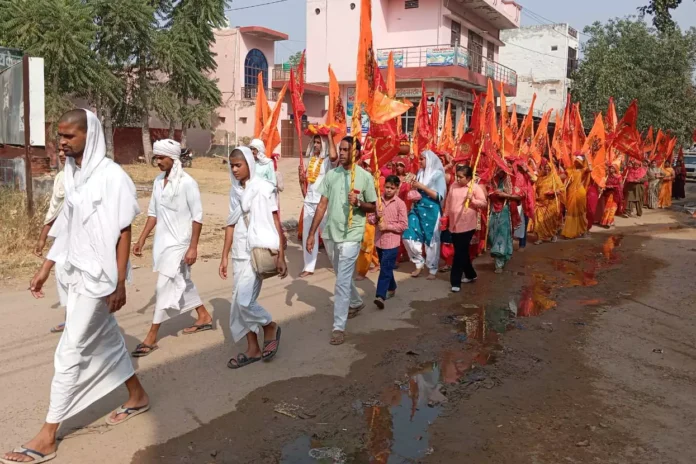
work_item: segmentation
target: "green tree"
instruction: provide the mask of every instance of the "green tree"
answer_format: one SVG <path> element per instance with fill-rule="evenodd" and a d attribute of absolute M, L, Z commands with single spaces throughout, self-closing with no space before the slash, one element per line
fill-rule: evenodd
<path fill-rule="evenodd" d="M 294 68 L 298 66 L 300 62 L 302 54 L 302 53 L 303 52 L 299 51 L 289 57 L 288 60 L 290 67 Z"/>
<path fill-rule="evenodd" d="M 672 131 L 683 142 L 687 141 L 696 125 L 696 93 L 692 79 L 696 65 L 696 30 L 692 29 L 684 33 L 677 28 L 668 33 L 658 33 L 643 22 L 634 18 L 609 20 L 606 24 L 596 23 L 585 28 L 585 32 L 590 38 L 583 46 L 583 58 L 574 77 L 572 89 L 573 99 L 580 102 L 585 126 L 589 127 L 596 113 L 606 111 L 609 98 L 614 97 L 619 115 L 624 112 L 632 100 L 637 99 L 639 107 L 639 129 L 644 130 L 650 126 Z"/>
<path fill-rule="evenodd" d="M 30 55 L 44 58 L 45 70 L 46 120 L 54 125 L 63 112 L 73 106 L 68 98 L 74 96 L 90 98 L 88 90 L 105 80 L 110 80 L 103 67 L 97 65 L 96 56 L 91 47 L 94 41 L 97 28 L 94 24 L 91 7 L 80 0 L 0 0 L 0 27 L 4 43 L 8 46 L 21 49 Z"/>
<path fill-rule="evenodd" d="M 650 0 L 649 5 L 637 8 L 643 15 L 648 14 L 653 16 L 653 24 L 659 31 L 664 32 L 674 29 L 676 25 L 672 18 L 670 10 L 676 9 L 682 2 L 682 0 Z"/>
<path fill-rule="evenodd" d="M 182 146 L 186 147 L 187 129 L 192 127 L 211 128 L 214 110 L 222 104 L 221 94 L 216 82 L 208 76 L 217 69 L 215 54 L 210 50 L 215 41 L 214 30 L 227 26 L 225 11 L 227 0 L 180 0 L 173 8 L 167 24 L 167 30 L 160 42 L 160 53 L 162 69 L 166 69 L 169 75 L 168 90 L 176 95 L 179 107 L 178 118 L 182 128 Z M 170 131 L 174 127 L 170 118 Z"/>

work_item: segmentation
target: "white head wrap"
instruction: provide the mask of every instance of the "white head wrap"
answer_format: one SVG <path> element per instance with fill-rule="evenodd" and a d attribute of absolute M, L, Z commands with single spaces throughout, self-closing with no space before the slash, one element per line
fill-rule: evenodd
<path fill-rule="evenodd" d="M 88 180 L 106 157 L 106 147 L 103 129 L 97 116 L 89 110 L 83 109 L 86 114 L 87 120 L 87 136 L 81 164 L 79 180 L 75 182 L 75 174 L 78 168 L 73 157 L 66 157 L 65 173 L 64 178 L 65 198 L 68 205 L 81 202 L 80 190 L 82 186 L 86 184 Z"/>
<path fill-rule="evenodd" d="M 437 155 L 430 150 L 425 150 L 422 155 L 426 157 L 426 168 L 418 171 L 417 178 L 419 182 L 436 191 L 439 196 L 441 201 L 445 198 L 446 192 L 446 185 L 444 168 L 441 161 Z"/>
<path fill-rule="evenodd" d="M 314 156 L 314 138 L 318 136 L 320 138 L 322 146 L 319 156 L 322 159 L 328 156 L 328 137 L 319 135 L 314 135 L 311 139 L 306 151 L 306 156 L 309 158 Z"/>
<path fill-rule="evenodd" d="M 228 162 L 229 173 L 232 184 L 230 192 L 230 207 L 227 225 L 235 225 L 242 216 L 242 208 L 241 203 L 245 190 L 245 186 L 242 186 L 241 182 L 234 177 L 231 166 L 231 163 Z M 243 153 L 249 169 L 249 178 L 246 182 L 246 188 L 248 189 L 251 183 L 255 182 L 257 179 L 255 175 L 255 163 L 253 155 L 250 148 L 241 146 L 235 149 L 240 151 Z"/>
<path fill-rule="evenodd" d="M 266 156 L 266 151 L 265 146 L 263 141 L 259 139 L 253 139 L 250 144 L 248 148 L 255 148 L 258 152 L 256 158 L 256 162 L 262 165 L 265 165 L 271 162 L 272 160 Z"/>
<path fill-rule="evenodd" d="M 153 146 L 153 155 L 169 157 L 174 161 L 173 165 L 168 177 L 168 182 L 162 193 L 162 200 L 163 204 L 168 206 L 172 205 L 174 198 L 178 195 L 180 182 L 183 175 L 183 168 L 180 161 L 181 149 L 180 143 L 170 139 L 165 139 L 154 142 Z"/>

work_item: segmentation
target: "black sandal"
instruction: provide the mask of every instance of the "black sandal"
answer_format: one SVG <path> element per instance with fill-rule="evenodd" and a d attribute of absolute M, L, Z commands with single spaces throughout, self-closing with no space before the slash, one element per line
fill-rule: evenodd
<path fill-rule="evenodd" d="M 213 327 L 212 323 L 206 323 L 208 324 L 193 325 L 188 328 L 191 329 L 196 329 L 192 331 L 182 331 L 183 336 L 184 335 L 188 335 L 198 333 L 204 331 L 212 330 L 214 328 Z"/>
<path fill-rule="evenodd" d="M 227 367 L 231 369 L 237 369 L 256 362 L 262 359 L 261 357 L 249 358 L 243 353 L 239 353 L 236 358 L 232 358 L 227 362 Z"/>
<path fill-rule="evenodd" d="M 157 345 L 149 345 L 142 343 L 137 345 L 135 350 L 130 354 L 134 357 L 138 358 L 147 356 L 159 348 Z"/>
<path fill-rule="evenodd" d="M 275 356 L 278 351 L 280 342 L 281 334 L 281 327 L 278 325 L 275 339 L 268 341 L 264 341 L 264 345 L 262 355 L 263 361 L 269 361 Z"/>

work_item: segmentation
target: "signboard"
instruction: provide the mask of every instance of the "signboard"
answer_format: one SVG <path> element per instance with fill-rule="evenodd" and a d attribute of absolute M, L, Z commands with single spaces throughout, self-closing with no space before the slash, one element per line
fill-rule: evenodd
<path fill-rule="evenodd" d="M 469 55 L 468 50 L 463 47 L 457 47 L 456 50 L 456 61 L 458 66 L 465 67 L 469 68 Z"/>
<path fill-rule="evenodd" d="M 378 50 L 377 55 L 377 59 L 378 67 L 383 69 L 388 67 L 388 59 L 390 51 L 386 50 Z M 404 54 L 403 50 L 392 50 L 395 68 L 404 68 Z"/>
<path fill-rule="evenodd" d="M 347 134 L 351 136 L 352 123 L 352 119 L 355 108 L 355 94 L 356 90 L 355 87 L 347 87 L 346 109 L 347 117 L 346 119 L 347 123 Z M 361 115 L 361 131 L 363 135 L 368 133 L 369 126 L 369 117 L 364 110 Z"/>
<path fill-rule="evenodd" d="M 0 47 L 0 72 L 22 62 L 23 52 L 20 50 L 2 47 Z"/>
<path fill-rule="evenodd" d="M 455 57 L 455 49 L 452 47 L 442 47 L 440 48 L 430 47 L 426 49 L 426 66 L 450 66 L 454 65 Z"/>
<path fill-rule="evenodd" d="M 0 71 L 0 144 L 19 145 L 24 145 L 24 109 L 23 86 L 23 66 L 19 65 Z"/>

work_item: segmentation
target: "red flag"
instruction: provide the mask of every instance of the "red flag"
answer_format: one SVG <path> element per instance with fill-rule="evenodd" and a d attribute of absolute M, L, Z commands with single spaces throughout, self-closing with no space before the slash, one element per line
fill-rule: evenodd
<path fill-rule="evenodd" d="M 417 114 L 417 118 L 416 122 L 417 128 L 415 136 L 417 149 L 416 156 L 417 158 L 424 151 L 432 148 L 434 142 L 432 133 L 431 120 L 427 111 L 427 95 L 424 81 L 422 81 L 422 95 Z"/>
<path fill-rule="evenodd" d="M 642 146 L 640 138 L 640 134 L 637 129 L 637 119 L 638 113 L 637 102 L 635 99 L 629 106 L 626 112 L 619 122 L 610 142 L 611 146 L 620 152 L 628 155 L 640 161 L 643 159 Z"/>
<path fill-rule="evenodd" d="M 436 98 L 435 104 L 433 105 L 430 120 L 430 128 L 433 139 L 433 147 L 437 146 L 439 139 L 439 120 L 440 114 L 439 101 L 440 97 L 439 94 Z"/>
<path fill-rule="evenodd" d="M 480 131 L 482 130 L 481 119 L 481 96 L 477 94 L 474 90 L 472 90 L 473 96 L 473 106 L 472 113 L 469 126 L 474 135 L 476 139 L 480 139 Z"/>

